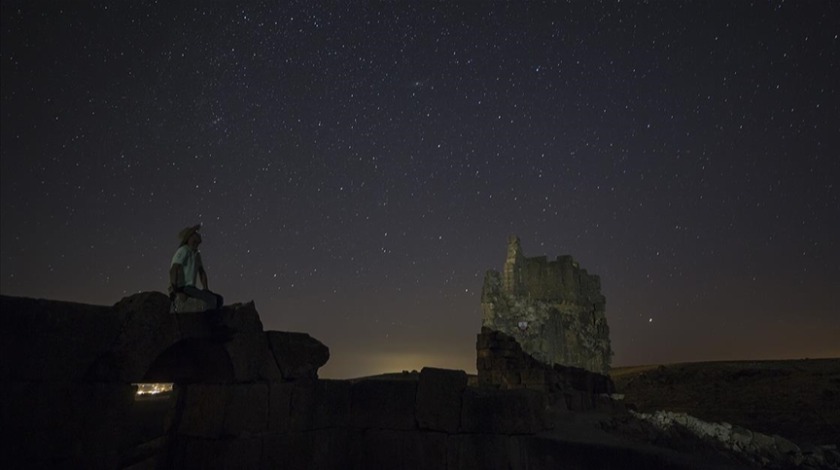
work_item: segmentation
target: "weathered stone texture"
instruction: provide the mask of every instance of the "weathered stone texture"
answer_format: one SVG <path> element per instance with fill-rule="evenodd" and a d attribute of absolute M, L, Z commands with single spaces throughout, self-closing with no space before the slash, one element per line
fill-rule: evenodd
<path fill-rule="evenodd" d="M 417 387 L 417 382 L 412 380 L 362 380 L 353 384 L 351 391 L 351 426 L 359 428 L 384 428 L 396 430 L 410 430 L 416 428 L 415 413 L 415 406 Z"/>
<path fill-rule="evenodd" d="M 546 364 L 558 364 L 577 367 L 603 374 L 608 372 L 612 353 L 610 348 L 609 331 L 605 314 L 605 299 L 600 290 L 600 279 L 583 269 L 569 256 L 560 256 L 554 261 L 547 261 L 546 257 L 525 258 L 518 238 L 510 237 L 507 257 L 502 274 L 495 271 L 487 271 L 482 292 L 483 326 L 509 334 L 517 340 L 525 351 Z"/>
<path fill-rule="evenodd" d="M 467 386 L 467 374 L 463 371 L 428 368 L 421 369 L 417 392 L 417 421 L 419 428 L 452 433 L 457 432 L 459 428 L 463 393 Z"/>
<path fill-rule="evenodd" d="M 368 429 L 353 435 L 349 468 L 356 469 L 399 469 L 410 470 L 443 469 L 447 468 L 447 435 L 442 433 L 385 429 Z"/>
<path fill-rule="evenodd" d="M 296 422 L 305 427 L 345 425 L 349 422 L 350 384 L 337 385 L 332 381 L 317 382 L 317 370 L 328 358 L 327 348 L 307 335 L 289 334 L 301 340 L 288 342 L 279 350 L 271 348 L 253 303 L 230 306 L 211 312 L 171 314 L 169 298 L 161 293 L 145 292 L 126 297 L 112 307 L 105 307 L 0 296 L 3 321 L 0 330 L 0 420 L 12 445 L 4 446 L 4 461 L 14 467 L 125 468 L 149 467 L 228 468 L 256 468 L 261 465 L 263 438 L 271 432 L 291 429 Z M 175 382 L 173 394 L 156 402 L 136 397 L 133 382 Z M 314 387 L 310 406 L 292 407 L 299 404 L 304 386 Z M 282 377 L 278 363 L 291 364 L 289 377 Z"/>
<path fill-rule="evenodd" d="M 524 470 L 531 467 L 526 466 L 526 462 L 519 443 L 520 437 L 501 434 L 483 433 L 477 434 L 462 434 L 450 436 L 448 440 L 447 459 L 447 470 Z"/>
<path fill-rule="evenodd" d="M 318 470 L 349 469 L 354 468 L 350 465 L 351 445 L 351 435 L 356 435 L 345 428 L 331 428 L 308 431 L 266 435 L 263 440 L 263 450 L 262 469 L 297 469 Z"/>
<path fill-rule="evenodd" d="M 537 391 L 521 389 L 505 390 L 485 388 L 469 388 L 464 392 L 461 425 L 462 431 L 469 433 L 522 434 L 539 432 L 547 428 L 546 413 L 547 402 L 545 394 Z"/>
<path fill-rule="evenodd" d="M 183 395 L 184 403 L 179 421 L 178 433 L 187 436 L 214 439 L 219 438 L 222 434 L 224 423 L 225 410 L 230 394 L 230 387 L 220 384 L 194 384 L 180 389 L 176 392 Z"/>
<path fill-rule="evenodd" d="M 269 407 L 269 392 L 268 383 L 258 383 L 234 384 L 229 387 L 228 399 L 223 409 L 224 417 L 222 429 L 223 435 L 253 435 L 265 433 L 268 429 Z"/>
<path fill-rule="evenodd" d="M 233 335 L 230 340 L 225 342 L 224 346 L 227 351 L 233 366 L 235 380 L 239 382 L 264 381 L 280 381 L 282 377 L 269 347 L 268 340 L 264 332 L 246 332 Z"/>
<path fill-rule="evenodd" d="M 317 377 L 317 370 L 329 361 L 329 348 L 319 341 L 304 333 L 270 331 L 266 332 L 271 350 L 283 377 L 288 380 Z"/>
<path fill-rule="evenodd" d="M 150 362 L 182 337 L 169 311 L 170 301 L 167 296 L 156 292 L 145 292 L 121 299 L 112 309 L 119 316 L 125 318 L 115 343 L 109 347 L 107 357 L 110 362 L 119 367 L 119 373 L 114 378 L 123 382 L 140 382 L 148 369 Z"/>
<path fill-rule="evenodd" d="M 210 470 L 241 469 L 261 469 L 263 450 L 263 439 L 258 437 L 242 437 L 218 439 L 205 439 L 180 436 L 173 445 L 171 467 L 184 469 L 197 468 Z"/>
<path fill-rule="evenodd" d="M 614 393 L 614 385 L 608 376 L 575 367 L 545 364 L 524 351 L 515 338 L 502 332 L 483 327 L 476 341 L 477 357 L 478 384 L 484 387 L 494 387 L 504 389 L 526 389 L 547 392 L 548 403 L 555 411 L 568 410 L 590 410 L 595 407 L 597 395 Z"/>
<path fill-rule="evenodd" d="M 345 381 L 331 380 L 316 380 L 278 385 L 273 385 L 273 389 L 279 392 L 277 399 L 285 401 L 288 395 L 288 415 L 277 422 L 272 416 L 271 428 L 286 431 L 307 431 L 332 427 L 343 427 L 349 425 L 351 412 L 351 384 Z M 281 416 L 281 412 L 271 414 Z"/>
<path fill-rule="evenodd" d="M 0 387 L 0 421 L 3 427 L 2 461 L 7 468 L 115 468 L 120 458 L 121 429 L 134 398 L 134 387 L 123 384 L 56 382 L 3 382 Z"/>
<path fill-rule="evenodd" d="M 113 468 L 363 468 L 446 469 L 524 468 L 517 437 L 545 431 L 550 383 L 573 383 L 587 391 L 594 389 L 584 378 L 559 379 L 551 375 L 551 369 L 523 352 L 515 338 L 497 331 L 479 338 L 480 377 L 490 388 L 469 387 L 465 371 L 424 368 L 416 379 L 318 380 L 317 371 L 329 358 L 329 348 L 305 333 L 265 332 L 253 303 L 231 306 L 212 312 L 170 314 L 169 299 L 161 293 L 149 292 L 126 297 L 111 308 L 3 297 L 1 306 L 10 326 L 2 330 L 4 356 L 0 408 L 5 429 L 16 438 L 12 451 L 4 454 L 11 463 L 38 467 Z M 176 386 L 167 398 L 136 399 L 132 382 L 171 381 Z M 512 386 L 499 388 L 500 381 Z"/>

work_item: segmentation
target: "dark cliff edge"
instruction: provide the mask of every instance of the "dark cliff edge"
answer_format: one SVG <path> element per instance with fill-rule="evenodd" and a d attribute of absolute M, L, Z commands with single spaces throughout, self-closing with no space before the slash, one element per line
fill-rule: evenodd
<path fill-rule="evenodd" d="M 329 360 L 329 348 L 305 333 L 265 331 L 253 303 L 228 306 L 217 312 L 172 314 L 167 297 L 161 293 L 147 292 L 126 297 L 111 307 L 0 296 L 0 394 L 3 429 L 2 452 L 5 468 L 130 468 L 435 469 L 743 468 L 753 463 L 696 440 L 679 440 L 683 447 L 657 445 L 655 428 L 634 417 L 614 395 L 609 377 L 574 368 L 543 365 L 526 354 L 513 337 L 485 328 L 477 339 L 479 382 L 471 386 L 465 371 L 426 368 L 410 379 L 319 380 L 317 370 Z M 171 391 L 146 395 L 138 394 L 138 384 L 173 383 Z"/>

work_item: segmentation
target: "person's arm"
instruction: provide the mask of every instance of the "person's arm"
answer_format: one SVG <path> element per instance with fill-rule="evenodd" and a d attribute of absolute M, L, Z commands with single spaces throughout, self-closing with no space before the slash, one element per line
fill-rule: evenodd
<path fill-rule="evenodd" d="M 183 285 L 183 269 L 181 265 L 177 263 L 172 263 L 169 273 L 170 283 L 171 287 L 177 287 Z"/>
<path fill-rule="evenodd" d="M 198 267 L 198 272 L 200 280 L 205 290 L 209 290 L 208 281 L 206 272 L 203 267 Z"/>

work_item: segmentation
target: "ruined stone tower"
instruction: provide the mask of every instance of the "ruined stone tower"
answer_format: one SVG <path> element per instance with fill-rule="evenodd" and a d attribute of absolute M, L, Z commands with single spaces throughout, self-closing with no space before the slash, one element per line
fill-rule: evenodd
<path fill-rule="evenodd" d="M 576 367 L 602 374 L 608 374 L 612 354 L 605 312 L 605 299 L 600 290 L 600 278 L 589 274 L 569 256 L 558 256 L 555 261 L 548 261 L 545 256 L 529 258 L 524 256 L 518 236 L 511 236 L 508 242 L 507 256 L 502 275 L 492 270 L 486 273 L 482 294 L 483 327 L 502 332 L 514 337 L 520 344 L 523 350 L 544 363 Z"/>

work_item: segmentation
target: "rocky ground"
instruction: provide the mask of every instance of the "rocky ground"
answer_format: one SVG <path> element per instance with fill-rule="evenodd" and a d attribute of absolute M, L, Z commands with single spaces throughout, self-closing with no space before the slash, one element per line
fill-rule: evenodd
<path fill-rule="evenodd" d="M 747 361 L 691 363 L 618 368 L 611 372 L 618 393 L 625 396 L 625 402 L 634 405 L 637 411 L 647 413 L 663 410 L 686 414 L 710 422 L 725 422 L 769 435 L 780 435 L 800 445 L 835 445 L 840 443 L 840 359 L 806 359 L 786 361 Z"/>

